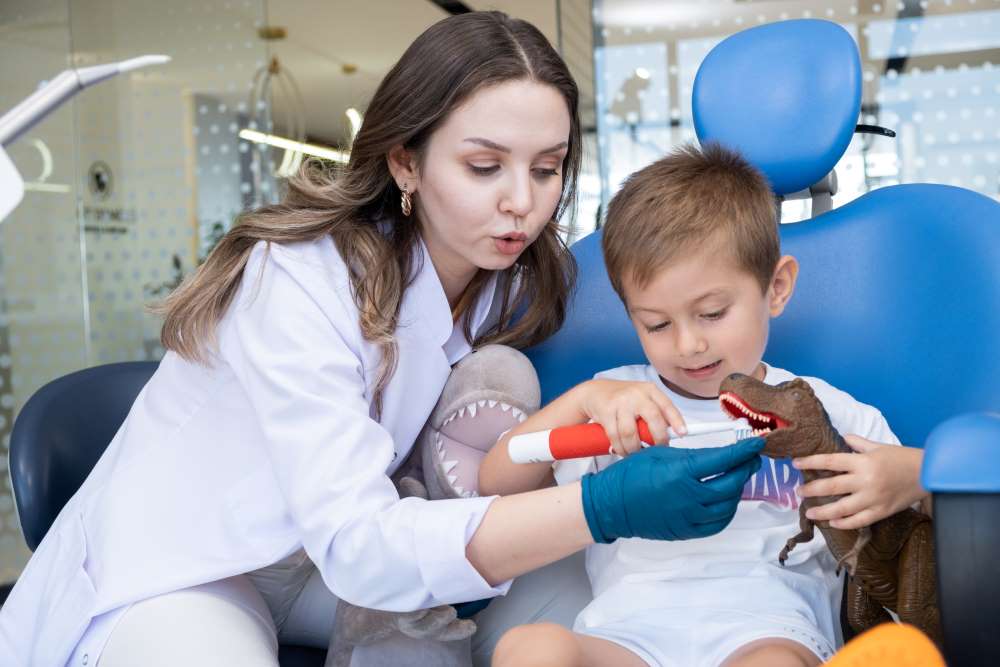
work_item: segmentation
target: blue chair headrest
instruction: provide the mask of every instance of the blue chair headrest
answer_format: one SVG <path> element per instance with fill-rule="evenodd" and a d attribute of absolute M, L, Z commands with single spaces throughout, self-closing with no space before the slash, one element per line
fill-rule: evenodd
<path fill-rule="evenodd" d="M 713 48 L 699 68 L 694 84 L 692 101 L 695 129 L 700 142 L 716 141 L 741 152 L 749 161 L 763 171 L 778 196 L 800 191 L 821 180 L 834 166 L 846 150 L 858 120 L 861 103 L 861 67 L 857 47 L 851 35 L 834 22 L 811 19 L 800 19 L 762 25 L 732 35 Z"/>

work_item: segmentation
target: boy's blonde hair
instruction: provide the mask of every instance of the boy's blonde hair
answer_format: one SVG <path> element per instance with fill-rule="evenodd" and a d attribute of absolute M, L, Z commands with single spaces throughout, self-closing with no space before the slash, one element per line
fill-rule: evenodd
<path fill-rule="evenodd" d="M 731 252 L 738 265 L 756 278 L 763 292 L 767 291 L 780 255 L 776 202 L 766 178 L 737 152 L 714 142 L 699 148 L 688 143 L 630 176 L 609 204 L 602 242 L 605 263 L 611 284 L 625 302 L 623 283 L 627 277 L 640 290 L 670 261 L 703 244 L 714 243 L 723 251 Z"/>

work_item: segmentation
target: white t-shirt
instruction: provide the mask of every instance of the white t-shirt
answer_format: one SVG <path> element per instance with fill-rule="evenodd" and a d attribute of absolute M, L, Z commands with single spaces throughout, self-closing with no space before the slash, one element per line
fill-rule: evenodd
<path fill-rule="evenodd" d="M 705 538 L 676 541 L 661 541 L 636 538 L 618 540 L 610 544 L 595 544 L 587 549 L 587 568 L 596 598 L 617 584 L 714 578 L 783 577 L 786 585 L 775 589 L 791 588 L 814 604 L 836 603 L 840 595 L 840 580 L 834 573 L 835 564 L 818 529 L 812 541 L 795 546 L 783 568 L 778 566 L 778 555 L 788 539 L 799 532 L 799 499 L 794 490 L 801 482 L 801 472 L 792 467 L 790 459 L 776 460 L 762 456 L 762 467 L 746 484 L 739 507 L 731 523 L 721 533 Z M 834 427 L 842 434 L 856 434 L 877 442 L 900 444 L 879 411 L 818 379 L 804 376 L 824 406 Z M 666 394 L 684 416 L 687 424 L 728 420 L 716 399 L 692 399 L 678 395 L 666 387 L 652 365 L 630 365 L 599 373 L 595 378 L 652 382 Z M 601 470 L 620 458 L 612 455 L 589 458 L 554 462 L 555 480 L 561 484 L 580 479 L 584 473 Z M 670 446 L 700 448 L 730 444 L 735 440 L 732 432 L 674 439 Z M 739 589 L 727 593 L 727 607 L 759 606 L 758 592 L 741 602 Z M 768 366 L 764 381 L 773 386 L 796 377 L 784 370 Z M 810 582 L 803 591 L 803 574 Z"/>

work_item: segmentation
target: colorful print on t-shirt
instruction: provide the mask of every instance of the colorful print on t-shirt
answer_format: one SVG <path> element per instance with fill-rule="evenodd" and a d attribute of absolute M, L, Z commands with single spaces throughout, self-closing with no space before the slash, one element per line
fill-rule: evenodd
<path fill-rule="evenodd" d="M 762 500 L 778 506 L 790 509 L 797 509 L 799 504 L 798 497 L 795 492 L 795 487 L 801 484 L 802 480 L 801 471 L 793 467 L 791 458 L 775 459 L 761 455 L 761 466 L 757 473 L 750 478 L 744 486 L 741 500 Z"/>

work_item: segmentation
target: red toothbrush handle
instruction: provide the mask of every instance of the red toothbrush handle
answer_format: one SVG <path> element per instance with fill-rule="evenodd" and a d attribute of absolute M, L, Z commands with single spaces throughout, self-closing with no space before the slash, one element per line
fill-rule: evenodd
<path fill-rule="evenodd" d="M 552 430 L 549 435 L 549 446 L 554 459 L 566 459 L 605 455 L 609 453 L 611 443 L 603 427 L 596 423 L 590 423 L 557 428 Z M 642 418 L 638 418 L 636 423 L 640 440 L 649 445 L 656 444 L 646 422 Z"/>

